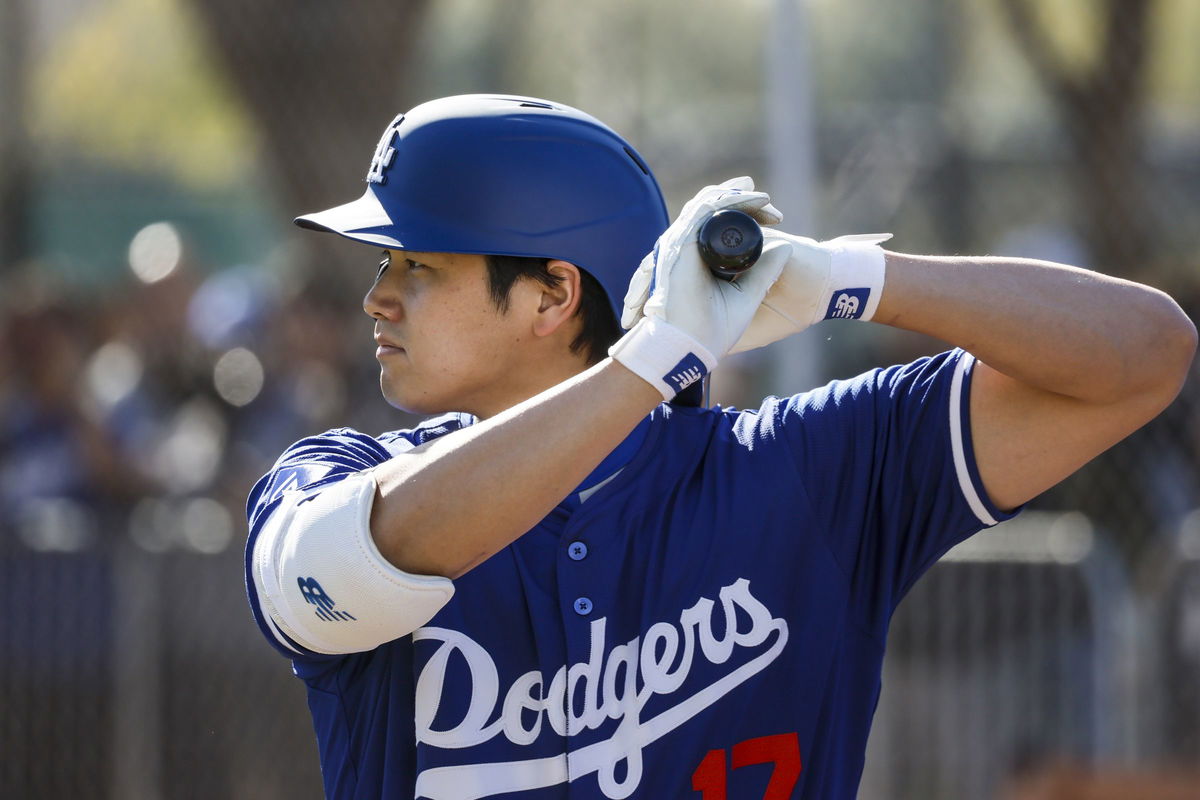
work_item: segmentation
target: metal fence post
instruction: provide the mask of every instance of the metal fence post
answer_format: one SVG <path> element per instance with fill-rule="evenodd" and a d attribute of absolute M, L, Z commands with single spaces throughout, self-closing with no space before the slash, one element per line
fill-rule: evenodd
<path fill-rule="evenodd" d="M 119 537 L 113 547 L 114 614 L 112 651 L 113 699 L 113 763 L 111 796 L 116 800 L 127 798 L 154 800 L 162 799 L 162 615 L 163 593 L 156 555 L 139 547 L 127 537 Z"/>

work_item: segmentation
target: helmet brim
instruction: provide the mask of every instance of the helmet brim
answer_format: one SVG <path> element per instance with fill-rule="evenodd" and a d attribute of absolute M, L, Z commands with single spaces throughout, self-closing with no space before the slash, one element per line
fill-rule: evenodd
<path fill-rule="evenodd" d="M 393 236 L 378 232 L 378 229 L 393 226 L 393 221 L 373 191 L 369 187 L 359 199 L 328 209 L 296 217 L 293 224 L 305 229 L 335 233 L 352 240 L 374 245 L 403 250 L 405 245 Z"/>

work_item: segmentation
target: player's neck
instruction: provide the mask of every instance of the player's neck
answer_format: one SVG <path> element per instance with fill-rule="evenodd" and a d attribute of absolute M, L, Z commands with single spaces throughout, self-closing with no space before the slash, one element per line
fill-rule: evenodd
<path fill-rule="evenodd" d="M 582 356 L 572 355 L 568 358 L 562 358 L 540 362 L 514 375 L 512 383 L 503 387 L 495 387 L 496 391 L 486 398 L 481 398 L 471 403 L 471 408 L 465 409 L 479 420 L 487 419 L 515 406 L 572 378 L 593 366 Z"/>

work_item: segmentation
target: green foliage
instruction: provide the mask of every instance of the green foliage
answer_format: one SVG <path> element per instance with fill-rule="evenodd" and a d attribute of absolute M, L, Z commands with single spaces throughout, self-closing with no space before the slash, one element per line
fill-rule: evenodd
<path fill-rule="evenodd" d="M 52 48 L 35 67 L 30 132 L 50 159 L 58 163 L 66 152 L 78 160 L 133 173 L 163 175 L 189 188 L 208 190 L 234 185 L 252 168 L 253 138 L 246 116 L 215 71 L 195 25 L 178 0 L 109 0 L 75 22 L 73 28 L 53 41 Z"/>

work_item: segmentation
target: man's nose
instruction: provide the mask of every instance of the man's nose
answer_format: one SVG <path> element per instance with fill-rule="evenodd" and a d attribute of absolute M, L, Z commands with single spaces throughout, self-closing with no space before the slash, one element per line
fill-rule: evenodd
<path fill-rule="evenodd" d="M 397 292 L 389 286 L 382 275 L 372 286 L 365 295 L 363 301 L 363 310 L 370 317 L 374 319 L 381 319 L 396 320 L 402 314 L 402 309 Z"/>

